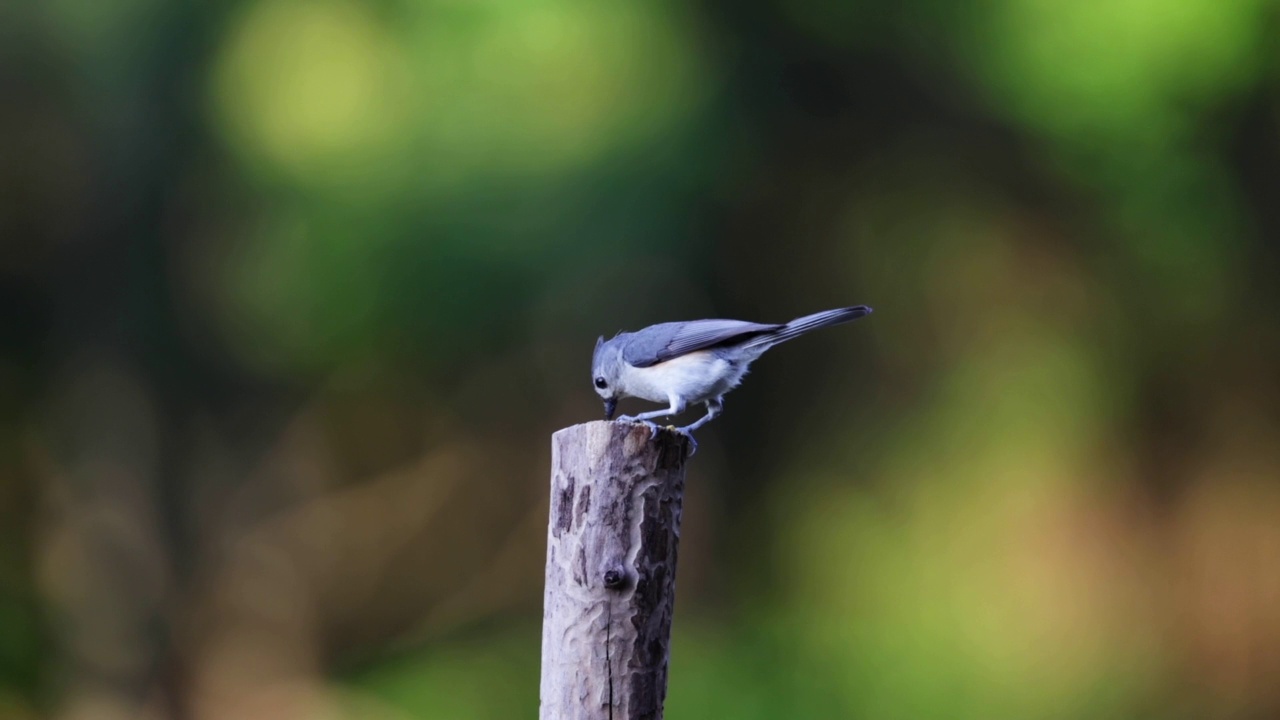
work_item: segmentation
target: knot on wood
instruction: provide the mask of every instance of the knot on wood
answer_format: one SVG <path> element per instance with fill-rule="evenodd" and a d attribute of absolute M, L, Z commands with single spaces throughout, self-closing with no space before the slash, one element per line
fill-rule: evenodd
<path fill-rule="evenodd" d="M 623 571 L 616 569 L 610 569 L 604 573 L 603 578 L 604 588 L 612 590 L 618 590 L 624 588 L 626 584 L 626 575 Z"/>

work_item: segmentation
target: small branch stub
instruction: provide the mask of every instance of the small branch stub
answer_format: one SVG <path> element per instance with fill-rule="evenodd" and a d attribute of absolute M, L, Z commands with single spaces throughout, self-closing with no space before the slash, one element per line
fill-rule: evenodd
<path fill-rule="evenodd" d="M 622 589 L 625 585 L 626 576 L 623 571 L 615 570 L 609 570 L 604 573 L 603 582 L 605 588 L 612 590 Z"/>
<path fill-rule="evenodd" d="M 600 421 L 568 427 L 554 434 L 552 447 L 551 508 L 548 535 L 543 633 L 540 719 L 545 720 L 661 720 L 665 701 L 675 575 L 688 439 L 666 430 L 651 438 L 648 426 Z"/>

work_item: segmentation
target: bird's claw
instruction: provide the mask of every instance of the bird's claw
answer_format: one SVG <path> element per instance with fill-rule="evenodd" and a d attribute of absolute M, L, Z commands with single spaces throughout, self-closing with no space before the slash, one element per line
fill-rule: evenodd
<path fill-rule="evenodd" d="M 684 437 L 688 440 L 690 449 L 687 456 L 691 456 L 696 452 L 698 445 L 692 434 L 692 431 L 687 427 L 678 427 L 674 425 L 659 426 L 651 421 L 641 421 L 651 427 L 650 439 L 655 438 L 659 430 L 666 430 Z"/>
<path fill-rule="evenodd" d="M 660 431 L 665 429 L 678 434 L 684 437 L 688 440 L 690 447 L 688 454 L 691 457 L 697 450 L 698 444 L 689 427 L 679 427 L 672 425 L 661 426 L 655 422 L 650 420 L 639 419 L 632 416 L 621 416 L 616 419 L 617 422 L 626 422 L 645 425 L 650 429 L 650 440 L 654 439 Z"/>
<path fill-rule="evenodd" d="M 661 427 L 652 421 L 638 418 L 637 417 L 624 415 L 617 418 L 615 421 L 636 424 L 641 424 L 647 426 L 650 430 L 650 439 L 655 438 Z"/>
<path fill-rule="evenodd" d="M 679 427 L 669 426 L 669 429 L 681 435 L 687 439 L 689 443 L 689 449 L 688 456 L 691 456 L 696 453 L 698 446 L 697 440 L 693 437 L 692 430 L 688 427 Z"/>

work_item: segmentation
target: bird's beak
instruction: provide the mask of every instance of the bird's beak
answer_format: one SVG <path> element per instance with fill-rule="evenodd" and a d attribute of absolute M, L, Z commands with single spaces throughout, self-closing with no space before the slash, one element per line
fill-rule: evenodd
<path fill-rule="evenodd" d="M 612 420 L 615 413 L 618 401 L 616 398 L 604 399 L 605 420 Z"/>

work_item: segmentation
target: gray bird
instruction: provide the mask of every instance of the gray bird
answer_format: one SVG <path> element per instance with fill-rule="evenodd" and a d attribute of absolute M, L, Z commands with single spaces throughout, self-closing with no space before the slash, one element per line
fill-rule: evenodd
<path fill-rule="evenodd" d="M 668 408 L 617 418 L 623 422 L 640 422 L 650 425 L 656 434 L 658 427 L 653 418 L 678 415 L 691 405 L 705 403 L 706 415 L 691 424 L 676 430 L 688 437 L 697 449 L 691 433 L 720 414 L 724 395 L 740 383 L 751 363 L 774 346 L 816 329 L 851 321 L 872 313 L 870 306 L 856 306 L 825 311 L 802 317 L 783 324 L 761 324 L 734 320 L 712 319 L 657 324 L 635 332 L 620 333 L 608 341 L 599 337 L 593 355 L 593 382 L 596 392 L 604 400 L 605 419 L 612 419 L 619 398 L 632 397 L 669 404 Z"/>

